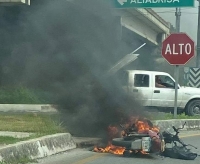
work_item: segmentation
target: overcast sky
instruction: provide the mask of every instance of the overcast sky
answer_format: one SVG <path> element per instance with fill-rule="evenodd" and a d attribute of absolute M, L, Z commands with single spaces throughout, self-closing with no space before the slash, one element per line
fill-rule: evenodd
<path fill-rule="evenodd" d="M 190 35 L 190 36 L 196 43 L 197 38 L 197 34 L 198 18 L 198 2 L 196 2 L 195 5 L 195 7 L 191 8 L 181 8 L 182 15 L 181 16 L 181 26 L 180 28 L 181 32 L 185 32 Z M 154 8 L 154 12 L 155 11 L 163 18 L 167 21 L 174 25 L 175 27 L 175 8 L 164 8 L 160 9 Z"/>

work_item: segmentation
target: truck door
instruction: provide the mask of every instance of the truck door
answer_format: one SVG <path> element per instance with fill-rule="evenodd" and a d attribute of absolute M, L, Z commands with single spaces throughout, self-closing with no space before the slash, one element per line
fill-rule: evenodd
<path fill-rule="evenodd" d="M 175 83 L 173 79 L 170 76 L 166 75 L 154 75 L 153 80 L 153 91 L 152 102 L 152 106 L 165 107 L 174 107 L 175 89 Z M 177 100 L 178 106 L 179 106 L 181 102 L 182 98 L 182 94 L 180 89 L 178 92 L 178 102 Z"/>
<path fill-rule="evenodd" d="M 134 77 L 134 85 L 132 85 L 131 91 L 132 91 L 137 100 L 141 102 L 143 106 L 151 106 L 152 92 L 152 87 L 149 86 L 151 86 L 150 82 L 150 78 L 149 74 L 144 74 L 138 73 L 137 75 L 137 73 L 133 75 Z"/>

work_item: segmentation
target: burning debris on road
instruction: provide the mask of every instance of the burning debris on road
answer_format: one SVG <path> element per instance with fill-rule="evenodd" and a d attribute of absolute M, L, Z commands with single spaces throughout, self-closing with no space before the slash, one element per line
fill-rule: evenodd
<path fill-rule="evenodd" d="M 132 145 L 130 145 L 134 140 L 138 142 L 138 140 L 142 138 L 148 137 L 151 138 L 151 151 L 156 152 L 161 152 L 162 150 L 162 141 L 159 135 L 159 128 L 153 125 L 151 121 L 145 118 L 131 117 L 128 122 L 124 123 L 125 124 L 120 124 L 120 127 L 116 126 L 109 126 L 108 129 L 108 145 L 104 148 L 100 148 L 96 146 L 93 151 L 97 152 L 108 153 L 117 154 L 121 155 L 125 153 L 124 152 L 128 151 L 131 153 L 135 153 L 148 154 L 148 151 L 145 151 L 142 147 L 142 139 L 139 143 L 140 146 L 136 145 L 135 150 L 134 148 L 130 149 Z M 117 140 L 113 138 L 121 137 L 122 138 Z"/>
<path fill-rule="evenodd" d="M 177 128 L 173 126 L 172 127 L 175 133 L 175 135 L 167 131 L 160 132 L 159 128 L 153 125 L 151 121 L 147 119 L 144 119 L 132 117 L 127 121 L 129 122 L 119 126 L 124 129 L 120 131 L 120 128 L 113 126 L 108 127 L 109 131 L 108 132 L 109 137 L 108 146 L 104 148 L 95 147 L 93 151 L 98 152 L 105 153 L 109 153 L 127 156 L 129 156 L 132 154 L 149 154 L 154 153 L 159 154 L 163 156 L 172 158 L 188 160 L 193 160 L 197 157 L 197 153 L 191 151 L 191 149 L 186 147 L 190 146 L 196 149 L 198 148 L 190 144 L 186 144 L 178 137 L 179 130 L 184 128 L 186 121 L 182 128 Z M 171 147 L 166 146 L 169 143 Z M 122 138 L 115 138 L 120 137 Z"/>

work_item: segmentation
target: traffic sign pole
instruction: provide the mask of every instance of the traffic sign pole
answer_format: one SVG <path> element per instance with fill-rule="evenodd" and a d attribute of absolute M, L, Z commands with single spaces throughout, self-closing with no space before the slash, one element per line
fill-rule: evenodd
<path fill-rule="evenodd" d="M 178 86 L 179 72 L 179 65 L 176 65 L 175 68 L 175 93 L 174 108 L 174 118 L 177 118 L 177 108 L 178 104 L 177 106 L 178 92 Z"/>
<path fill-rule="evenodd" d="M 178 95 L 178 89 L 179 73 L 179 65 L 176 65 L 175 68 L 175 92 L 174 107 L 174 119 L 178 118 L 177 117 L 177 109 L 178 103 L 177 105 Z M 175 17 L 176 15 L 176 32 L 179 33 L 180 31 L 180 22 L 181 10 L 180 8 L 176 8 Z"/>
<path fill-rule="evenodd" d="M 200 68 L 200 0 L 196 0 L 198 1 L 198 21 L 197 36 L 197 52 L 196 63 L 196 67 L 199 68 Z"/>

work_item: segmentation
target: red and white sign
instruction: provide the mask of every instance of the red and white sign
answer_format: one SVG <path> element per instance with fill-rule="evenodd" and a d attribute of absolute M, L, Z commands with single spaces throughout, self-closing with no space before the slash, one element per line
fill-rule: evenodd
<path fill-rule="evenodd" d="M 167 60 L 169 64 L 174 65 L 184 65 L 194 56 L 195 48 L 195 44 L 194 42 L 187 34 L 183 33 L 174 33 L 176 34 L 172 34 L 163 41 L 162 46 L 162 56 Z"/>

